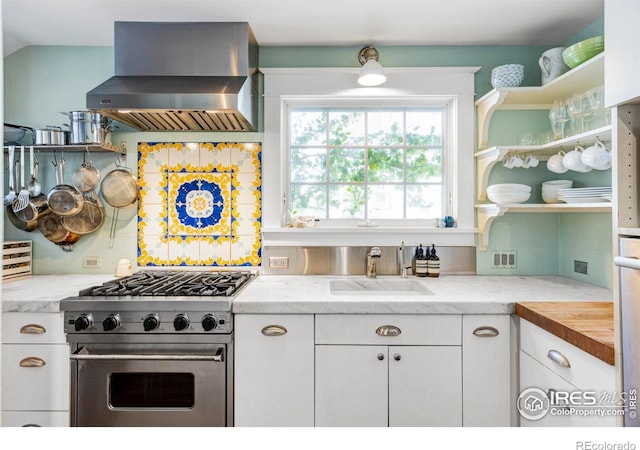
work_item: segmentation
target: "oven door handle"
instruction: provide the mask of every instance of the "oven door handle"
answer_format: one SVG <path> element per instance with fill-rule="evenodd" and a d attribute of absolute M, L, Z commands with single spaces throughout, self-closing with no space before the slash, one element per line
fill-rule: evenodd
<path fill-rule="evenodd" d="M 196 354 L 188 355 L 158 354 L 108 354 L 104 355 L 100 354 L 90 354 L 72 353 L 69 358 L 72 360 L 144 360 L 159 361 L 163 360 L 172 361 L 205 361 L 224 362 L 223 348 L 219 348 L 215 355 L 200 355 Z"/>

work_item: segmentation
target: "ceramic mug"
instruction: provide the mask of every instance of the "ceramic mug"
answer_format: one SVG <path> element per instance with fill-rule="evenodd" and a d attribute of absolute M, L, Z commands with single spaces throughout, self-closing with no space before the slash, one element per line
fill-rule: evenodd
<path fill-rule="evenodd" d="M 564 151 L 559 151 L 558 153 L 550 157 L 547 162 L 547 169 L 552 172 L 560 174 L 568 171 L 568 168 L 565 167 L 563 163 L 563 159 L 565 155 Z"/>
<path fill-rule="evenodd" d="M 542 86 L 554 79 L 561 75 L 569 70 L 569 68 L 564 62 L 562 54 L 566 47 L 557 47 L 548 50 L 543 53 L 539 60 L 539 65 L 542 72 L 541 74 Z"/>
<path fill-rule="evenodd" d="M 522 166 L 523 162 L 522 158 L 521 158 L 516 154 L 512 155 L 507 155 L 504 160 L 503 162 L 503 166 L 510 169 L 513 168 L 517 168 Z"/>
<path fill-rule="evenodd" d="M 581 146 L 577 145 L 574 149 L 566 154 L 563 158 L 563 165 L 570 170 L 578 172 L 585 173 L 591 171 L 592 167 L 588 166 L 582 162 L 582 155 L 583 149 Z"/>
<path fill-rule="evenodd" d="M 609 151 L 602 142 L 598 141 L 592 146 L 583 151 L 581 159 L 582 163 L 597 170 L 606 170 L 611 168 L 611 155 Z"/>
<path fill-rule="evenodd" d="M 538 166 L 539 162 L 539 160 L 533 154 L 529 154 L 525 159 L 522 167 L 527 168 L 534 168 Z"/>

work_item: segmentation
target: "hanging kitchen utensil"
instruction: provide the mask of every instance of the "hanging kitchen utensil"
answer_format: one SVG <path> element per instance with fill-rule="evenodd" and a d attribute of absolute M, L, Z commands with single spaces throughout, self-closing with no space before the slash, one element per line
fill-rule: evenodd
<path fill-rule="evenodd" d="M 40 194 L 38 197 L 31 198 L 26 208 L 16 212 L 14 212 L 12 207 L 9 206 L 6 208 L 8 217 L 10 221 L 16 228 L 30 232 L 37 228 L 37 222 L 39 218 L 49 213 L 49 209 L 45 194 Z"/>
<path fill-rule="evenodd" d="M 85 196 L 82 209 L 77 215 L 62 217 L 62 225 L 69 231 L 76 234 L 83 235 L 91 233 L 95 231 L 103 224 L 105 215 L 103 206 L 99 199 L 89 196 Z"/>
<path fill-rule="evenodd" d="M 76 243 L 81 237 L 79 234 L 70 232 L 63 226 L 62 217 L 54 213 L 49 213 L 37 220 L 37 224 L 40 231 L 45 238 L 59 246 L 61 250 L 68 252 L 72 251 L 72 244 Z"/>
<path fill-rule="evenodd" d="M 13 174 L 14 166 L 15 146 L 11 145 L 8 149 L 8 157 L 9 161 L 8 165 L 9 169 L 9 189 L 8 193 L 4 196 L 4 206 L 11 206 L 16 198 L 15 183 Z"/>
<path fill-rule="evenodd" d="M 24 157 L 25 155 L 24 150 L 24 146 L 20 146 L 20 190 L 17 197 L 14 201 L 12 205 L 14 212 L 20 211 L 26 208 L 29 203 L 29 192 L 27 188 L 25 180 L 24 167 Z"/>
<path fill-rule="evenodd" d="M 92 164 L 91 160 L 87 163 L 86 157 L 89 153 L 88 147 L 85 147 L 85 153 L 83 153 L 83 162 L 80 168 L 74 172 L 73 179 L 73 185 L 79 192 L 86 193 L 94 190 L 98 185 L 100 178 L 100 173 Z"/>
<path fill-rule="evenodd" d="M 63 154 L 60 159 L 60 174 L 56 171 L 56 179 L 57 185 L 50 189 L 47 198 L 51 211 L 56 214 L 62 216 L 72 216 L 80 212 L 85 197 L 72 186 L 64 184 L 65 162 Z M 58 165 L 55 159 L 55 151 L 53 164 L 56 169 Z"/>
<path fill-rule="evenodd" d="M 36 157 L 34 153 L 34 147 L 30 145 L 30 164 L 31 170 L 29 186 L 28 187 L 29 193 L 31 197 L 38 197 L 41 193 L 41 185 L 37 179 L 39 172 L 39 164 Z"/>
<path fill-rule="evenodd" d="M 129 169 L 121 165 L 118 157 L 115 163 L 117 168 L 105 176 L 101 184 L 100 190 L 103 197 L 106 202 L 115 209 L 110 228 L 110 235 L 109 248 L 113 246 L 119 210 L 121 208 L 126 208 L 133 205 L 138 200 L 139 190 L 137 180 L 133 175 Z"/>

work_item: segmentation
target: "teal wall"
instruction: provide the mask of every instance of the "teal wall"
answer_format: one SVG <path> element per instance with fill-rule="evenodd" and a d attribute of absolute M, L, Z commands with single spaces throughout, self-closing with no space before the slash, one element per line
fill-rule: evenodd
<path fill-rule="evenodd" d="M 64 124 L 67 119 L 59 112 L 85 109 L 85 93 L 113 75 L 113 47 L 84 47 L 30 46 L 6 57 L 4 61 L 5 121 L 35 127 Z M 507 274 L 564 274 L 572 277 L 573 258 L 589 262 L 589 268 L 595 271 L 584 280 L 598 285 L 610 285 L 610 275 L 597 260 L 612 259 L 610 215 L 602 214 L 508 214 L 495 220 L 492 228 L 490 245 L 493 250 L 518 250 L 518 269 Z M 125 258 L 136 261 L 136 209 L 132 208 L 120 211 L 114 246 L 109 247 L 109 225 L 114 212 L 107 207 L 106 224 L 97 232 L 83 238 L 75 245 L 73 253 L 64 253 L 37 232 L 27 233 L 5 225 L 5 240 L 33 239 L 36 273 L 112 273 L 118 259 Z M 541 53 L 552 46 L 485 46 L 403 47 L 377 47 L 382 65 L 390 67 L 431 66 L 481 66 L 474 81 L 478 98 L 490 90 L 490 72 L 494 66 L 509 63 L 525 64 L 525 79 L 522 85 L 540 85 L 540 71 L 537 61 Z M 358 67 L 357 56 L 360 47 L 260 47 L 260 67 Z M 140 141 L 262 141 L 263 133 L 143 133 L 124 128 L 113 134 L 113 143 L 125 142 L 128 148 L 127 164 L 135 170 L 137 160 L 136 147 Z M 534 111 L 507 115 L 501 112 L 496 113 L 489 134 L 490 143 L 518 143 L 521 128 L 542 133 L 549 127 L 545 112 Z M 520 174 L 499 168 L 492 173 L 491 183 L 514 177 L 539 184 L 548 174 L 541 168 Z M 114 168 L 114 155 L 107 153 L 95 153 L 90 156 L 95 166 L 104 174 Z M 52 187 L 54 182 L 50 164 L 51 152 L 40 154 L 43 186 Z M 477 252 L 477 273 L 497 273 L 490 269 L 490 252 Z M 603 32 L 603 21 L 597 21 L 568 41 L 582 39 Z M 101 269 L 82 269 L 82 255 L 102 257 Z M 578 244 L 571 234 L 578 224 L 590 238 L 589 245 Z M 81 162 L 81 155 L 67 153 L 68 178 Z M 591 184 L 598 180 L 584 180 Z M 470 183 L 468 189 L 475 189 Z"/>

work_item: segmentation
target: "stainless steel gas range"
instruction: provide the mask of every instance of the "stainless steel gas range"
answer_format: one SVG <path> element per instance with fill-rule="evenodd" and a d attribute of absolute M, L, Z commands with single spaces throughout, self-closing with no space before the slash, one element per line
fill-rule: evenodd
<path fill-rule="evenodd" d="M 231 308 L 233 300 L 256 275 L 247 271 L 175 271 L 159 270 L 141 272 L 80 291 L 79 295 L 61 300 L 67 340 L 71 345 L 71 426 L 115 426 L 161 427 L 169 426 L 233 426 L 233 319 Z"/>

